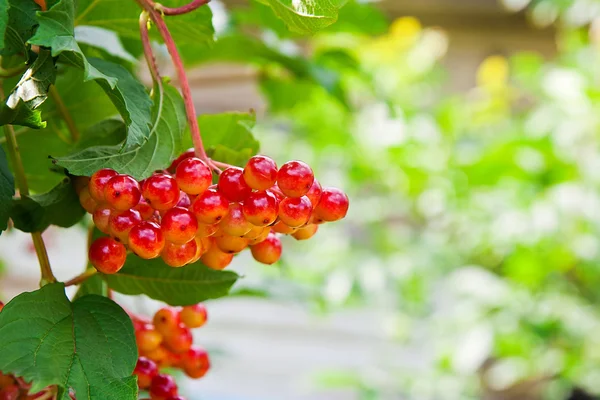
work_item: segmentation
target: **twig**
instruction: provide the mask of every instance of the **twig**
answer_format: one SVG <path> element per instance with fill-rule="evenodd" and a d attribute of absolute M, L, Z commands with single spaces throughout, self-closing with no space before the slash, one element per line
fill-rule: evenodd
<path fill-rule="evenodd" d="M 168 16 L 185 14 L 191 12 L 204 5 L 208 4 L 211 0 L 194 0 L 189 3 L 185 5 L 178 7 L 174 8 L 170 7 L 166 7 L 159 3 L 154 3 L 153 5 L 154 9 L 158 11 L 164 15 L 168 15 Z M 148 1 L 152 4 L 151 0 Z"/>
<path fill-rule="evenodd" d="M 70 113 L 64 103 L 62 99 L 55 86 L 51 84 L 49 91 L 49 93 L 56 104 L 60 115 L 65 122 L 67 127 L 70 132 L 73 143 L 76 143 L 80 138 L 80 134 Z"/>
<path fill-rule="evenodd" d="M 90 268 L 85 271 L 79 275 L 65 282 L 65 286 L 69 286 L 78 285 L 80 284 L 91 277 L 97 274 L 97 270 L 92 268 Z"/>

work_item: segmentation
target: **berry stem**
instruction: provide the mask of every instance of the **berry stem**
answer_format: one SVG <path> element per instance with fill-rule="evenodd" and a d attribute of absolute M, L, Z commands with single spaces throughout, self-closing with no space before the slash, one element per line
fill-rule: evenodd
<path fill-rule="evenodd" d="M 85 271 L 79 275 L 65 282 L 65 286 L 69 286 L 78 285 L 82 283 L 89 278 L 97 274 L 97 270 L 90 268 Z"/>
<path fill-rule="evenodd" d="M 56 104 L 59 112 L 63 120 L 64 120 L 71 135 L 71 138 L 74 143 L 78 142 L 80 138 L 80 133 L 70 113 L 64 103 L 62 99 L 55 86 L 51 84 L 49 91 L 49 93 Z"/>
<path fill-rule="evenodd" d="M 191 12 L 204 5 L 208 4 L 211 0 L 192 0 L 191 2 L 185 5 L 178 7 L 174 8 L 170 7 L 166 7 L 159 3 L 153 3 L 154 9 L 158 11 L 164 15 L 180 15 L 185 14 Z"/>

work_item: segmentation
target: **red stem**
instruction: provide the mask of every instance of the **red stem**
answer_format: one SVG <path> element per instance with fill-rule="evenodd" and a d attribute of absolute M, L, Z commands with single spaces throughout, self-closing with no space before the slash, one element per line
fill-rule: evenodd
<path fill-rule="evenodd" d="M 159 3 L 153 3 L 153 8 L 158 11 L 165 15 L 178 15 L 185 14 L 191 12 L 204 5 L 208 4 L 211 0 L 193 0 L 187 4 L 180 7 L 173 8 L 169 7 L 166 7 Z M 148 1 L 151 2 L 151 0 Z"/>
<path fill-rule="evenodd" d="M 151 45 L 150 41 L 148 28 L 149 14 L 146 10 L 140 16 L 139 23 L 141 40 L 143 47 L 144 54 L 150 71 L 153 78 L 157 85 L 162 86 L 162 82 L 154 54 Z"/>

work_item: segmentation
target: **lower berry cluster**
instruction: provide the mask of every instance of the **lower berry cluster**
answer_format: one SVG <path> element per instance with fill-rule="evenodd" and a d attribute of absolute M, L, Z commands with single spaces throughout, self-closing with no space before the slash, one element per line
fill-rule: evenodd
<path fill-rule="evenodd" d="M 249 247 L 253 257 L 261 263 L 272 264 L 279 260 L 282 250 L 279 234 L 288 234 L 299 240 L 309 239 L 316 233 L 319 224 L 339 220 L 346 215 L 349 204 L 347 195 L 337 188 L 322 188 L 308 165 L 300 161 L 289 161 L 278 168 L 273 160 L 264 156 L 253 156 L 243 168 L 230 166 L 219 174 L 217 183 L 213 185 L 213 173 L 205 162 L 193 156 L 193 151 L 187 151 L 175 160 L 167 170 L 157 172 L 141 182 L 111 169 L 100 169 L 90 177 L 75 180 L 81 205 L 90 213 L 97 228 L 108 236 L 96 239 L 90 246 L 89 259 L 96 269 L 106 274 L 117 273 L 124 264 L 128 249 L 141 258 L 148 259 L 160 257 L 171 267 L 179 267 L 198 261 L 213 269 L 223 269 L 231 263 L 234 255 Z"/>

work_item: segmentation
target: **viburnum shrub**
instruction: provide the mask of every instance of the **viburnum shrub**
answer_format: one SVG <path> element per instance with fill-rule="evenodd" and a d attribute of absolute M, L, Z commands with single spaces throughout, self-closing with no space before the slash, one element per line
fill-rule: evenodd
<path fill-rule="evenodd" d="M 148 398 L 155 400 L 183 400 L 171 371 L 177 369 L 193 380 L 203 377 L 211 367 L 208 352 L 194 342 L 193 332 L 208 321 L 204 301 L 226 296 L 239 275 L 225 269 L 238 253 L 248 249 L 256 261 L 274 265 L 282 255 L 281 235 L 290 235 L 299 241 L 313 237 L 322 223 L 340 220 L 348 212 L 349 198 L 339 189 L 322 186 L 307 163 L 293 159 L 279 166 L 268 155 L 257 155 L 258 145 L 252 134 L 254 113 L 229 113 L 197 116 L 184 66 L 209 51 L 214 34 L 208 0 L 168 1 L 165 5 L 146 0 L 0 0 L 0 97 L 0 122 L 6 135 L 0 150 L 0 232 L 9 228 L 31 233 L 41 272 L 40 290 L 20 294 L 5 305 L 0 302 L 0 399 L 91 399 L 106 400 Z M 79 223 L 88 225 L 88 264 L 83 272 L 62 283 L 55 279 L 42 235 L 50 225 L 69 227 Z M 338 8 L 327 0 L 266 0 L 277 16 L 298 33 L 311 33 L 336 21 Z M 150 318 L 125 310 L 113 300 L 113 293 L 144 295 L 167 304 Z M 157 46 L 164 46 L 173 61 L 180 91 L 162 77 L 154 57 Z M 145 60 L 153 80 L 150 90 L 137 79 L 138 59 Z M 74 296 L 67 297 L 65 287 L 78 287 Z M 238 57 L 252 55 L 240 48 Z"/>

